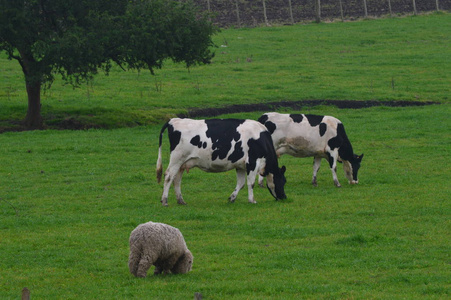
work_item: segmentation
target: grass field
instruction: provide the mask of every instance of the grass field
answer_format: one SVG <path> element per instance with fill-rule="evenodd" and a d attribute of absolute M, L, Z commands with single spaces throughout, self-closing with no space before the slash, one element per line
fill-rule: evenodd
<path fill-rule="evenodd" d="M 323 99 L 348 100 L 407 100 L 449 102 L 451 62 L 450 58 L 451 15 L 446 13 L 420 16 L 352 22 L 224 30 L 213 39 L 217 45 L 216 54 L 211 65 L 193 68 L 189 71 L 181 65 L 175 65 L 169 62 L 153 77 L 148 71 L 136 72 L 124 72 L 118 68 L 114 69 L 109 76 L 97 75 L 92 82 L 77 89 L 64 85 L 60 79 L 42 96 L 42 110 L 48 126 L 52 126 L 68 119 L 83 124 L 111 128 L 144 124 L 154 124 L 192 107 L 215 107 L 233 104 L 269 102 L 283 100 Z M 9 61 L 0 56 L 0 129 L 7 124 L 6 120 L 21 120 L 25 116 L 27 104 L 22 72 L 17 61 Z"/>
<path fill-rule="evenodd" d="M 144 74 L 114 73 L 107 77 L 97 76 L 92 86 L 74 90 L 57 83 L 44 96 L 43 108 L 47 118 L 68 118 L 70 113 L 80 120 L 120 127 L 135 119 L 151 125 L 130 128 L 98 129 L 79 131 L 57 130 L 0 133 L 0 299 L 18 299 L 23 287 L 29 287 L 32 299 L 190 299 L 199 291 L 205 299 L 447 299 L 451 297 L 451 238 L 450 165 L 451 135 L 449 81 L 449 14 L 357 22 L 222 31 L 217 43 L 227 43 L 226 54 L 219 52 L 213 65 L 191 69 L 189 74 L 182 67 L 170 65 L 153 78 Z M 325 98 L 332 99 L 431 100 L 443 103 L 439 105 L 399 108 L 377 107 L 356 110 L 322 106 L 302 109 L 302 113 L 329 114 L 341 119 L 356 152 L 365 154 L 356 187 L 348 185 L 340 165 L 338 173 L 343 188 L 335 188 L 325 160 L 318 175 L 318 187 L 311 186 L 312 160 L 282 156 L 279 163 L 287 166 L 286 200 L 276 202 L 266 189 L 255 188 L 256 205 L 247 203 L 247 192 L 243 189 L 233 205 L 226 201 L 235 186 L 235 172 L 212 174 L 195 169 L 184 175 L 182 190 L 187 206 L 179 206 L 171 189 L 168 208 L 160 205 L 162 185 L 157 184 L 154 173 L 158 147 L 158 135 L 164 118 L 189 107 L 212 107 L 234 103 Z M 150 220 L 167 223 L 181 230 L 194 257 L 193 270 L 187 274 L 134 278 L 128 271 L 128 236 L 137 225 Z M 20 75 L 12 63 L 1 59 L 0 114 L 2 120 L 20 118 L 24 100 Z M 310 46 L 314 45 L 315 36 L 332 48 L 314 47 L 308 58 L 293 55 L 286 59 L 291 37 L 296 30 L 310 37 Z M 221 116 L 257 119 L 261 112 Z M 372 57 L 391 53 L 388 66 Z M 163 164 L 167 168 L 169 147 L 165 136 Z M 392 37 L 389 41 L 375 35 L 378 28 Z M 387 33 L 388 28 L 404 28 L 404 33 Z M 348 58 L 341 64 L 333 57 L 341 55 Z M 350 35 L 341 43 L 335 34 Z M 280 33 L 280 41 L 272 41 L 274 32 Z M 158 82 L 162 82 L 162 91 L 155 91 Z M 348 68 L 348 77 L 339 75 Z M 339 49 L 350 49 L 340 55 Z"/>
<path fill-rule="evenodd" d="M 345 298 L 368 299 L 443 299 L 450 296 L 450 217 L 451 212 L 449 179 L 451 175 L 449 160 L 451 136 L 449 117 L 451 110 L 449 104 L 417 108 L 374 108 L 358 110 L 340 110 L 324 107 L 306 112 L 338 115 L 343 121 L 356 151 L 365 153 L 358 186 L 345 185 L 339 189 L 334 187 L 331 174 L 324 161 L 319 176 L 319 188 L 311 187 L 311 160 L 282 157 L 280 162 L 288 166 L 286 191 L 288 200 L 275 202 L 266 189 L 255 189 L 256 205 L 247 204 L 247 193 L 243 189 L 234 205 L 226 202 L 235 185 L 235 172 L 211 174 L 195 170 L 184 176 L 182 187 L 188 206 L 178 206 L 171 190 L 168 208 L 160 205 L 162 187 L 156 183 L 154 174 L 159 126 L 141 127 L 111 130 L 67 131 L 41 131 L 0 134 L 0 188 L 0 253 L 0 295 L 2 299 L 17 299 L 22 288 L 27 286 L 35 299 L 159 298 L 164 299 L 190 299 L 198 291 L 207 299 L 296 299 L 301 298 L 324 299 Z M 195 257 L 193 271 L 188 274 L 137 279 L 128 274 L 128 237 L 134 226 L 150 220 L 168 223 L 181 229 Z M 339 179 L 345 184 L 344 173 L 340 170 Z M 258 113 L 237 116 L 256 118 Z"/>

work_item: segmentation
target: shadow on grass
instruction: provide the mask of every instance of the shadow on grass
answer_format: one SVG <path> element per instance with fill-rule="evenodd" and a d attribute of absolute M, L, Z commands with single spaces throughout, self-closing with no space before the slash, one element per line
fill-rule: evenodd
<path fill-rule="evenodd" d="M 231 105 L 217 108 L 194 108 L 182 113 L 178 113 L 175 109 L 168 111 L 162 110 L 158 113 L 146 111 L 128 111 L 107 109 L 98 107 L 93 108 L 79 109 L 75 109 L 63 112 L 47 108 L 43 115 L 45 122 L 44 129 L 67 130 L 108 129 L 131 127 L 161 123 L 173 116 L 195 118 L 213 117 L 225 114 L 247 112 L 255 112 L 260 111 L 265 112 L 288 108 L 295 110 L 300 110 L 304 107 L 310 107 L 322 105 L 333 106 L 342 109 L 355 109 L 366 108 L 376 106 L 398 107 L 415 106 L 422 106 L 436 104 L 441 104 L 437 102 L 397 101 L 380 101 L 372 100 L 368 101 L 352 100 L 304 100 L 300 101 L 285 101 L 261 103 Z M 0 134 L 4 132 L 19 131 L 26 131 L 27 129 L 22 122 L 16 118 L 9 120 L 0 120 Z"/>
<path fill-rule="evenodd" d="M 284 108 L 289 108 L 295 110 L 300 110 L 304 107 L 310 107 L 322 105 L 325 106 L 334 106 L 341 109 L 358 109 L 379 106 L 396 107 L 419 106 L 437 104 L 441 104 L 438 102 L 396 101 L 382 101 L 370 100 L 366 101 L 354 100 L 303 100 L 301 101 L 286 101 L 251 104 L 232 105 L 218 108 L 193 109 L 188 111 L 188 113 L 177 115 L 180 117 L 198 118 L 205 117 L 214 117 L 218 115 L 245 112 L 251 112 L 260 111 L 265 112 L 277 110 Z"/>

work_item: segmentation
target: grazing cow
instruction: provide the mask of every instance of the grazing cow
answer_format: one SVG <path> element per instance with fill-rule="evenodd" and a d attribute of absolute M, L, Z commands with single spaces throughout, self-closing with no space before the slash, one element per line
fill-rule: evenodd
<path fill-rule="evenodd" d="M 342 162 L 346 177 L 351 185 L 358 183 L 357 175 L 363 155 L 359 156 L 353 153 L 353 148 L 347 136 L 343 125 L 340 120 L 330 116 L 324 116 L 297 114 L 281 114 L 273 112 L 263 114 L 258 121 L 266 126 L 271 133 L 274 145 L 277 155 L 287 154 L 297 157 L 314 157 L 312 185 L 317 186 L 317 173 L 320 167 L 322 157 L 328 159 L 330 167 L 332 172 L 334 183 L 337 187 L 341 187 L 336 174 L 337 161 Z M 259 178 L 259 184 L 262 184 L 263 178 Z"/>
<path fill-rule="evenodd" d="M 161 203 L 167 207 L 168 194 L 171 183 L 173 182 L 177 200 L 179 204 L 186 204 L 183 200 L 181 192 L 181 181 L 184 169 L 188 172 L 191 168 L 197 167 L 206 172 L 222 172 L 236 168 L 237 176 L 237 186 L 228 199 L 233 203 L 238 193 L 244 186 L 247 173 L 248 199 L 250 203 L 256 203 L 253 196 L 253 188 L 257 174 L 267 177 L 267 187 L 276 200 L 286 198 L 284 190 L 285 179 L 284 175 L 285 167 L 279 168 L 276 153 L 272 142 L 271 135 L 261 123 L 250 120 L 228 119 L 198 120 L 173 118 L 162 127 L 159 139 L 159 150 L 157 164 L 157 180 L 161 182 L 162 172 L 162 136 L 167 127 L 170 146 L 170 162 L 165 173 L 164 188 Z"/>

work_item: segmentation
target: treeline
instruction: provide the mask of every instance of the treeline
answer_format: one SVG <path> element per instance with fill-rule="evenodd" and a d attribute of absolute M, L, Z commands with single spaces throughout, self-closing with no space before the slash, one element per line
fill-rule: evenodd
<path fill-rule="evenodd" d="M 405 14 L 414 14 L 438 10 L 451 10 L 451 0 L 193 0 L 203 10 L 213 12 L 213 22 L 222 27 L 237 26 L 250 26 L 278 24 L 289 24 L 313 20 L 320 21 L 324 20 L 337 19 L 350 20 L 358 18 L 375 16 Z"/>

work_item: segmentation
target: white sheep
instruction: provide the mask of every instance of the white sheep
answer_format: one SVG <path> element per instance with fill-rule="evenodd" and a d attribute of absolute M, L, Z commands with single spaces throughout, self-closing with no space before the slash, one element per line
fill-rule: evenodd
<path fill-rule="evenodd" d="M 149 222 L 139 225 L 131 232 L 129 242 L 130 242 L 129 269 L 134 276 L 141 277 L 146 277 L 148 269 L 155 264 L 155 269 L 154 274 L 158 274 L 162 273 L 167 274 L 170 272 L 174 274 L 183 274 L 191 271 L 193 260 L 193 255 L 188 249 L 182 234 L 179 229 L 166 224 L 160 223 Z"/>

